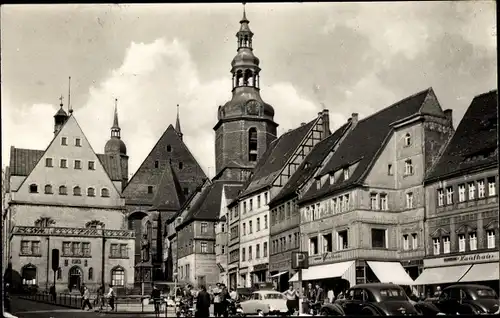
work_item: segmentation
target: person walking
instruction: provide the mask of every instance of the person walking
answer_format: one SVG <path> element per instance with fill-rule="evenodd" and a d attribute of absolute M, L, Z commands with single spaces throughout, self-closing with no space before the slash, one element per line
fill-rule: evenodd
<path fill-rule="evenodd" d="M 222 285 L 221 299 L 220 310 L 221 310 L 221 314 L 224 318 L 228 318 L 229 313 L 228 311 L 229 303 L 231 300 L 231 296 L 230 298 L 229 292 L 227 288 L 223 283 Z"/>
<path fill-rule="evenodd" d="M 88 288 L 84 285 L 83 288 L 83 299 L 82 310 L 86 310 L 85 309 L 88 305 L 89 309 L 87 310 L 92 310 L 92 306 L 90 302 L 90 292 Z"/>
<path fill-rule="evenodd" d="M 294 289 L 293 285 L 289 284 L 289 289 L 284 292 L 283 293 L 286 299 L 286 303 L 288 310 L 288 314 L 290 315 L 294 314 L 296 307 L 296 300 L 298 296 L 298 294 L 296 290 Z"/>
<path fill-rule="evenodd" d="M 203 284 L 200 291 L 197 296 L 196 301 L 196 309 L 195 318 L 208 318 L 209 316 L 210 300 L 210 295 L 207 293 L 206 288 Z"/>
<path fill-rule="evenodd" d="M 155 317 L 158 318 L 160 314 L 160 310 L 161 294 L 160 290 L 158 289 L 156 285 L 154 285 L 153 288 L 151 295 L 151 299 L 153 300 L 155 313 Z"/>
<path fill-rule="evenodd" d="M 219 317 L 222 316 L 221 307 L 221 292 L 222 292 L 220 283 L 217 283 L 215 288 L 212 290 L 214 295 L 214 301 L 213 299 L 214 307 L 214 313 L 215 317 Z"/>
<path fill-rule="evenodd" d="M 101 284 L 97 290 L 96 298 L 95 299 L 93 303 L 94 307 L 100 306 L 100 309 L 98 310 L 102 310 L 104 305 L 104 288 Z"/>
<path fill-rule="evenodd" d="M 111 311 L 114 311 L 115 307 L 114 305 L 115 301 L 115 293 L 112 284 L 109 284 L 109 290 L 107 295 L 106 296 L 108 299 L 108 303 L 111 308 Z"/>
<path fill-rule="evenodd" d="M 55 304 L 56 300 L 56 290 L 54 285 L 52 285 L 49 290 L 49 292 L 52 298 L 52 300 Z"/>

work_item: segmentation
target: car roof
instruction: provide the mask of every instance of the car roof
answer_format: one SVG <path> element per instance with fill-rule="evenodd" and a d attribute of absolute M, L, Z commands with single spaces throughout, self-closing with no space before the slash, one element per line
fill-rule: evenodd
<path fill-rule="evenodd" d="M 398 285 L 390 283 L 367 283 L 363 284 L 358 284 L 350 288 L 353 289 L 358 288 L 362 288 L 372 290 L 377 290 L 383 288 L 396 288 L 400 289 L 402 288 Z"/>
<path fill-rule="evenodd" d="M 267 294 L 273 293 L 277 294 L 281 294 L 282 293 L 272 290 L 257 290 L 259 291 L 255 291 L 252 293 Z"/>
<path fill-rule="evenodd" d="M 443 289 L 444 290 L 455 288 L 465 288 L 482 289 L 493 289 L 489 287 L 484 285 L 474 284 L 454 284 L 456 285 L 449 286 Z"/>

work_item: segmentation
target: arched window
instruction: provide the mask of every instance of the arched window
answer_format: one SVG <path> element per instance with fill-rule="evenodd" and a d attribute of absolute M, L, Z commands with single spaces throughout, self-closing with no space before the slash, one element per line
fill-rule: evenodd
<path fill-rule="evenodd" d="M 28 264 L 23 267 L 21 272 L 22 282 L 23 285 L 36 285 L 37 267 L 31 264 Z"/>
<path fill-rule="evenodd" d="M 76 196 L 81 196 L 81 188 L 79 186 L 75 186 L 73 189 L 73 195 Z"/>
<path fill-rule="evenodd" d="M 109 197 L 109 190 L 106 188 L 102 188 L 101 191 L 101 197 Z"/>
<path fill-rule="evenodd" d="M 45 194 L 53 194 L 52 186 L 50 184 L 46 184 L 48 185 L 45 185 Z"/>
<path fill-rule="evenodd" d="M 125 278 L 125 272 L 123 268 L 121 267 L 116 267 L 112 269 L 111 274 L 111 284 L 114 286 L 124 286 Z"/>
<path fill-rule="evenodd" d="M 31 184 L 29 187 L 30 194 L 31 193 L 38 193 L 38 186 L 35 184 Z"/>
<path fill-rule="evenodd" d="M 405 146 L 410 146 L 411 144 L 411 137 L 409 133 L 408 132 L 405 136 Z"/>
<path fill-rule="evenodd" d="M 243 84 L 243 72 L 240 70 L 238 70 L 236 74 L 236 81 L 237 85 L 235 86 L 242 86 Z"/>
<path fill-rule="evenodd" d="M 87 190 L 87 196 L 92 197 L 96 196 L 95 195 L 95 189 L 93 187 L 89 187 Z"/>
<path fill-rule="evenodd" d="M 181 162 L 179 162 L 179 169 L 182 170 L 183 168 L 183 163 Z"/>
<path fill-rule="evenodd" d="M 88 271 L 88 280 L 93 280 L 93 269 L 91 266 Z"/>
<path fill-rule="evenodd" d="M 249 86 L 250 84 L 250 79 L 252 78 L 252 74 L 251 70 L 247 69 L 246 68 L 244 75 L 243 85 L 245 86 Z"/>
<path fill-rule="evenodd" d="M 244 36 L 243 45 L 244 47 L 248 47 L 248 35 L 246 35 Z"/>
<path fill-rule="evenodd" d="M 59 187 L 59 194 L 62 195 L 67 195 L 67 187 L 63 185 Z"/>
<path fill-rule="evenodd" d="M 252 162 L 256 162 L 257 160 L 257 153 L 258 147 L 257 132 L 256 128 L 250 128 L 249 131 L 249 140 L 248 144 L 249 148 L 249 161 Z"/>

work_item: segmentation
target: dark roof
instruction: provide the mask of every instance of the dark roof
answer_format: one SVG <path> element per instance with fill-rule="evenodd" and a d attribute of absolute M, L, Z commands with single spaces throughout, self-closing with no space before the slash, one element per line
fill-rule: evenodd
<path fill-rule="evenodd" d="M 190 194 L 207 178 L 199 164 L 172 125 L 170 124 L 124 189 L 123 194 L 126 199 L 126 204 L 133 204 L 152 205 L 163 175 L 164 169 L 167 165 L 171 165 L 180 184 L 181 188 L 187 188 Z M 153 186 L 153 194 L 147 192 L 148 186 Z M 158 161 L 159 167 L 155 169 L 155 161 Z M 182 168 L 179 166 L 182 162 Z"/>
<path fill-rule="evenodd" d="M 183 211 L 188 207 L 191 203 L 196 202 L 195 198 L 197 199 L 196 195 L 203 191 L 203 189 L 206 183 L 210 183 L 210 181 L 208 178 L 203 181 L 203 183 L 198 186 L 195 190 L 195 191 L 191 192 L 185 200 L 178 211 L 173 215 L 172 215 L 167 219 L 167 223 L 169 223 L 173 221 L 177 218 L 181 216 Z"/>
<path fill-rule="evenodd" d="M 281 190 L 268 204 L 271 206 L 280 202 L 294 195 L 296 190 L 313 175 L 321 163 L 328 155 L 333 148 L 351 126 L 350 122 L 343 125 L 332 134 L 317 144 L 306 157 L 296 171 Z"/>
<path fill-rule="evenodd" d="M 28 176 L 45 153 L 45 151 L 43 150 L 28 149 L 16 148 L 12 145 L 10 156 L 10 165 L 11 176 Z M 96 154 L 99 160 L 110 177 L 112 181 L 121 181 L 121 171 L 120 158 L 116 156 L 112 155 Z"/>
<path fill-rule="evenodd" d="M 430 181 L 449 176 L 469 170 L 487 166 L 494 164 L 498 164 L 498 108 L 497 110 L 498 91 L 494 90 L 475 97 L 472 101 L 470 105 L 452 137 L 442 155 L 427 176 L 426 181 Z"/>
<path fill-rule="evenodd" d="M 308 123 L 286 133 L 282 135 L 271 143 L 269 147 L 256 166 L 253 174 L 240 196 L 244 196 L 258 190 L 270 185 L 274 181 L 278 174 L 286 163 L 295 152 L 297 147 L 299 146 L 303 139 L 312 128 L 318 120 L 318 117 Z"/>
<path fill-rule="evenodd" d="M 338 180 L 332 185 L 326 181 L 320 190 L 313 186 L 308 190 L 300 201 L 302 202 L 314 199 L 322 196 L 326 194 L 361 182 L 375 157 L 383 146 L 388 136 L 392 130 L 392 124 L 401 120 L 412 116 L 418 114 L 426 97 L 430 94 L 434 95 L 432 88 L 430 88 L 406 98 L 364 119 L 360 120 L 353 129 L 346 137 L 342 143 L 317 176 L 322 176 L 333 172 L 357 162 L 358 166 L 347 180 Z"/>
<path fill-rule="evenodd" d="M 236 198 L 243 187 L 243 184 L 226 184 L 225 187 L 225 194 L 227 201 L 228 202 L 229 202 Z"/>
<path fill-rule="evenodd" d="M 153 204 L 150 210 L 161 211 L 178 211 L 181 207 L 185 200 L 185 197 L 182 188 L 172 167 L 169 163 L 165 168 L 160 182 L 157 189 L 155 197 L 154 196 Z"/>

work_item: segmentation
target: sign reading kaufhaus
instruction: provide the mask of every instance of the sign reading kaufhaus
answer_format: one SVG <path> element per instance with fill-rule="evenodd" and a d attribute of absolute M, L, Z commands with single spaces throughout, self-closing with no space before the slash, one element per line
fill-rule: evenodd
<path fill-rule="evenodd" d="M 487 252 L 483 253 L 467 254 L 437 258 L 429 259 L 424 259 L 424 268 L 433 267 L 449 266 L 460 265 L 477 264 L 482 263 L 499 262 L 499 252 L 497 251 L 495 252 Z"/>

